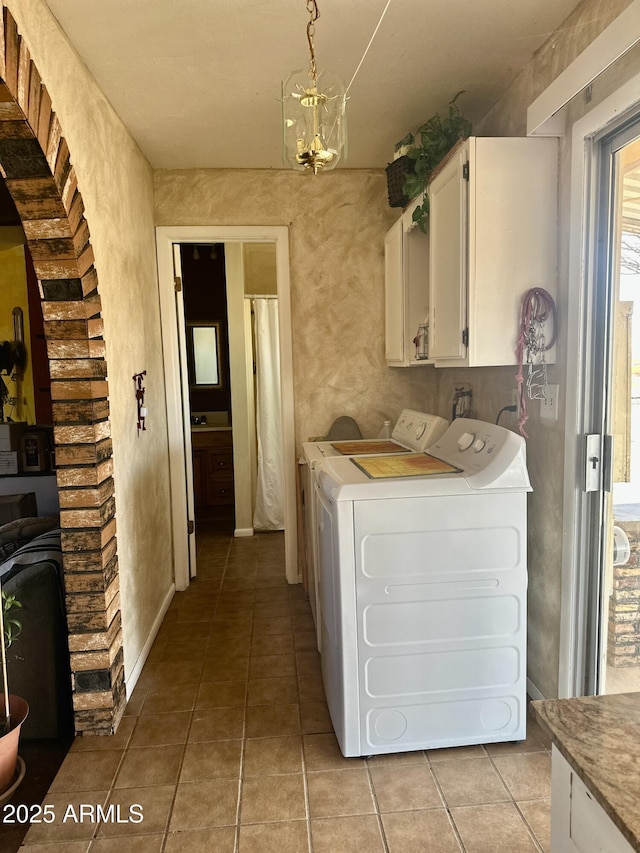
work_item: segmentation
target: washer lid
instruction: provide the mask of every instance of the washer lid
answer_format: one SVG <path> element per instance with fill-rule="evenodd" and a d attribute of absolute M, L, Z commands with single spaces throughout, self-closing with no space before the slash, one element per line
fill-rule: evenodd
<path fill-rule="evenodd" d="M 356 460 L 351 458 L 327 458 L 316 467 L 319 488 L 332 500 L 339 501 L 370 500 L 392 498 L 411 498 L 429 496 L 471 494 L 473 491 L 461 474 L 448 474 L 433 476 L 402 477 L 387 479 L 372 479 L 356 464 Z"/>

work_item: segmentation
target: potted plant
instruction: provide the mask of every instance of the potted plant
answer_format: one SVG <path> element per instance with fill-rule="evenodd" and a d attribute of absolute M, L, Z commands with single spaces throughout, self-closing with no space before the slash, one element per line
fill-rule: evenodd
<path fill-rule="evenodd" d="M 7 794 L 8 790 L 17 786 L 15 779 L 18 760 L 18 745 L 21 727 L 28 714 L 28 704 L 23 698 L 9 694 L 7 668 L 7 650 L 17 638 L 23 625 L 14 613 L 22 606 L 14 595 L 8 595 L 0 589 L 0 644 L 2 668 L 4 721 L 0 715 L 0 798 Z"/>
<path fill-rule="evenodd" d="M 406 153 L 412 162 L 413 170 L 406 173 L 404 181 L 404 194 L 411 201 L 426 190 L 427 183 L 435 169 L 457 142 L 470 136 L 472 132 L 472 125 L 463 115 L 456 102 L 463 91 L 459 91 L 449 103 L 448 115 L 443 118 L 437 113 L 430 118 L 416 131 L 414 147 Z M 428 214 L 428 198 L 425 194 L 422 204 L 417 206 L 413 214 L 413 221 L 417 222 L 422 231 L 426 231 L 426 222 Z"/>

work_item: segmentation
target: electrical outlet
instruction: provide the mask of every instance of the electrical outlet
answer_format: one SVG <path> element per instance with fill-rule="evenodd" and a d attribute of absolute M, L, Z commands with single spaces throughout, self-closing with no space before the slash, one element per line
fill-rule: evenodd
<path fill-rule="evenodd" d="M 559 386 L 556 384 L 550 384 L 546 386 L 545 393 L 545 399 L 540 400 L 540 417 L 550 420 L 558 420 L 558 398 Z"/>
<path fill-rule="evenodd" d="M 515 387 L 512 391 L 512 396 L 511 405 L 516 406 L 515 416 L 520 417 L 520 397 L 518 389 Z"/>

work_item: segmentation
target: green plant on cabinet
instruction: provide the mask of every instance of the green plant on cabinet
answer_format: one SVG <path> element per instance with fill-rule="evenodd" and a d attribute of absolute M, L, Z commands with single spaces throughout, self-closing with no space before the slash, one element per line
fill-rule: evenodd
<path fill-rule="evenodd" d="M 448 115 L 443 118 L 437 113 L 430 117 L 415 133 L 416 145 L 406 155 L 414 161 L 414 171 L 406 175 L 404 185 L 404 193 L 411 200 L 415 199 L 420 193 L 424 193 L 431 175 L 435 169 L 459 140 L 468 138 L 472 133 L 472 124 L 462 113 L 456 102 L 463 91 L 459 91 L 449 103 Z M 417 223 L 422 231 L 426 232 L 429 202 L 425 193 L 423 202 L 414 209 L 413 221 Z"/>

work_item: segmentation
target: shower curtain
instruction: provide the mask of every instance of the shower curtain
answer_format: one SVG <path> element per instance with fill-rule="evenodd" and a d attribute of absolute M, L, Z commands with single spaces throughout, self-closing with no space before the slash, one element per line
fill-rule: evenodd
<path fill-rule="evenodd" d="M 277 298 L 253 298 L 256 354 L 256 420 L 258 453 L 256 503 L 252 526 L 257 530 L 284 530 L 284 468 L 283 463 L 280 372 Z"/>

